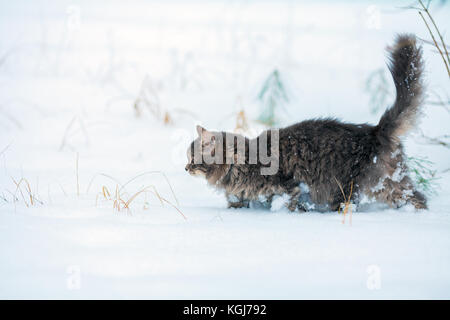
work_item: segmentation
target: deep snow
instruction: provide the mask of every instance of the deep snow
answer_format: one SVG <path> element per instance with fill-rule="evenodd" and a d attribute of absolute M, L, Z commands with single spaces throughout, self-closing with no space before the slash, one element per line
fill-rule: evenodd
<path fill-rule="evenodd" d="M 251 209 L 227 210 L 224 197 L 184 171 L 186 146 L 194 136 L 196 122 L 213 129 L 233 130 L 236 114 L 243 106 L 250 120 L 257 118 L 258 102 L 255 98 L 264 79 L 275 68 L 281 70 L 291 99 L 282 115 L 284 125 L 312 117 L 336 116 L 347 121 L 376 123 L 384 110 L 371 115 L 363 82 L 373 70 L 386 67 L 384 49 L 396 32 L 410 31 L 425 39 L 429 36 L 416 12 L 397 9 L 403 2 L 358 3 L 344 2 L 205 2 L 89 2 L 14 1 L 0 3 L 0 237 L 0 298 L 378 298 L 450 298 L 450 208 L 449 149 L 424 144 L 416 132 L 405 140 L 407 155 L 426 157 L 434 162 L 439 177 L 437 195 L 430 196 L 430 210 L 417 212 L 408 206 L 395 211 L 374 205 L 352 215 L 352 224 L 337 213 L 289 213 L 286 209 L 273 210 Z M 146 172 L 126 186 L 127 197 L 152 184 L 166 200 L 179 207 L 186 219 L 169 204 L 162 206 L 154 194 L 139 195 L 128 210 L 114 211 L 112 201 L 105 201 L 101 193 L 104 185 L 113 195 L 118 179 L 121 183 Z M 175 124 L 166 127 L 145 109 L 141 118 L 134 116 L 133 103 L 147 74 L 163 109 L 171 113 Z M 441 107 L 426 104 L 419 128 L 429 136 L 448 134 L 449 113 Z M 429 46 L 424 48 L 429 93 L 448 89 L 448 79 L 440 59 Z M 28 208 L 24 183 L 25 202 L 13 183 L 25 177 L 39 201 Z M 435 12 L 435 18 L 443 30 L 450 29 L 448 5 Z M 165 173 L 176 195 L 176 200 L 161 172 Z M 252 122 L 254 131 L 262 129 Z M 76 166 L 78 153 L 78 185 Z"/>

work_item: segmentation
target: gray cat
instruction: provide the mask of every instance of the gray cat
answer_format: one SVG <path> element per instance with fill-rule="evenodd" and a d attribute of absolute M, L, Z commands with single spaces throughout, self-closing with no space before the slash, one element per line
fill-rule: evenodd
<path fill-rule="evenodd" d="M 188 150 L 188 163 L 185 168 L 190 174 L 204 176 L 209 183 L 219 189 L 224 190 L 228 200 L 228 206 L 233 208 L 248 207 L 251 201 L 261 201 L 270 206 L 273 197 L 277 195 L 288 195 L 287 208 L 292 211 L 297 209 L 304 211 L 313 209 L 337 211 L 351 194 L 351 201 L 356 204 L 364 196 L 385 203 L 394 208 L 410 203 L 418 209 L 427 209 L 425 196 L 417 191 L 409 176 L 402 145 L 400 138 L 415 126 L 423 96 L 421 47 L 417 46 L 415 36 L 402 34 L 397 36 L 394 46 L 389 49 L 389 69 L 392 75 L 396 89 L 396 99 L 393 106 L 385 111 L 377 126 L 345 123 L 334 119 L 316 119 L 304 121 L 276 131 L 276 140 L 273 130 L 267 131 L 254 139 L 249 139 L 237 134 L 222 132 L 211 132 L 197 125 L 198 138 L 194 140 Z M 261 149 L 266 151 L 269 158 L 276 161 L 276 172 L 262 175 L 262 170 L 268 168 L 270 164 L 262 156 Z M 206 158 L 216 160 L 205 162 Z"/>

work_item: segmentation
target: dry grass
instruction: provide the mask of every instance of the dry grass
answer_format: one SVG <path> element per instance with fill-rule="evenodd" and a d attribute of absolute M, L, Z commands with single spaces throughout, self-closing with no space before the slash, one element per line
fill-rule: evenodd
<path fill-rule="evenodd" d="M 103 185 L 101 191 L 97 194 L 96 199 L 96 205 L 97 207 L 99 198 L 101 198 L 105 201 L 112 203 L 113 210 L 119 212 L 124 210 L 131 215 L 131 204 L 141 195 L 145 195 L 150 194 L 154 195 L 156 200 L 163 206 L 166 204 L 170 206 L 176 210 L 186 221 L 187 219 L 183 213 L 177 206 L 170 201 L 160 195 L 155 186 L 151 185 L 141 188 L 132 194 L 130 194 L 127 192 L 120 192 L 121 188 L 116 183 L 115 189 L 113 195 L 109 190 L 107 186 Z M 146 200 L 143 206 L 144 210 L 148 209 Z"/>
<path fill-rule="evenodd" d="M 11 144 L 8 145 L 0 151 L 0 156 L 1 156 L 7 151 Z"/>
<path fill-rule="evenodd" d="M 89 139 L 85 123 L 84 122 L 80 117 L 76 116 L 71 119 L 71 120 L 65 130 L 59 149 L 59 151 L 62 151 L 65 147 L 69 147 L 71 150 L 75 150 L 69 143 L 68 141 L 71 136 L 76 134 L 81 131 L 83 133 L 87 146 L 89 143 Z M 75 125 L 76 124 L 78 124 L 78 131 Z"/>
<path fill-rule="evenodd" d="M 234 132 L 239 133 L 244 133 L 248 131 L 249 127 L 247 117 L 244 110 L 242 109 L 243 110 L 239 111 L 236 117 L 236 125 L 234 131 Z"/>
<path fill-rule="evenodd" d="M 168 111 L 164 110 L 161 103 L 158 91 L 156 87 L 148 76 L 142 82 L 139 94 L 133 105 L 136 117 L 142 117 L 145 108 L 147 109 L 153 117 L 162 122 L 166 125 L 173 124 L 172 118 Z"/>
<path fill-rule="evenodd" d="M 183 116 L 188 116 L 194 119 L 198 119 L 196 114 L 188 110 L 181 108 L 171 108 L 169 113 L 168 108 L 165 108 L 160 98 L 161 84 L 156 84 L 147 76 L 143 81 L 138 96 L 135 100 L 133 106 L 134 111 L 136 118 L 142 118 L 146 109 L 150 113 L 152 117 L 166 125 L 173 125 L 176 121 L 176 120 Z"/>
<path fill-rule="evenodd" d="M 430 5 L 432 0 L 428 0 L 426 6 L 422 0 L 418 0 L 417 3 L 420 6 L 411 5 L 404 8 L 409 9 L 413 9 L 417 10 L 419 15 L 423 21 L 431 37 L 433 46 L 438 50 L 438 52 L 442 59 L 446 69 L 448 75 L 450 78 L 450 56 L 446 45 L 442 35 L 434 19 L 429 10 Z M 440 38 L 440 46 L 436 39 L 436 38 Z M 430 24 L 433 26 L 434 31 L 431 29 Z M 429 21 L 428 23 L 426 17 L 427 17 Z"/>
<path fill-rule="evenodd" d="M 449 67 L 450 63 L 450 58 L 449 53 L 448 51 L 442 35 L 434 19 L 428 9 L 431 1 L 428 1 L 427 6 L 425 6 L 423 2 L 420 0 L 418 0 L 420 5 L 421 5 L 422 9 L 426 14 L 430 20 L 436 32 L 440 39 L 441 43 L 442 46 L 445 53 L 445 57 L 436 41 L 434 36 L 433 33 L 429 27 L 420 10 L 419 9 L 419 13 L 423 20 L 432 38 L 434 43 L 442 58 L 446 67 L 447 72 L 450 78 L 450 71 Z"/>
<path fill-rule="evenodd" d="M 438 51 L 441 56 L 447 71 L 448 76 L 450 77 L 450 71 L 448 63 L 445 58 L 443 53 L 434 36 L 434 35 L 429 26 L 421 11 L 419 11 L 419 14 L 427 28 L 434 43 L 434 44 Z M 445 46 L 444 47 L 445 49 Z"/>
<path fill-rule="evenodd" d="M 146 200 L 148 195 L 152 195 L 159 203 L 162 206 L 168 205 L 174 209 L 186 220 L 188 219 L 179 208 L 179 202 L 174 191 L 172 186 L 164 173 L 159 171 L 150 171 L 138 175 L 128 180 L 127 182 L 123 184 L 113 177 L 105 174 L 99 174 L 93 177 L 90 182 L 86 191 L 87 194 L 91 186 L 96 177 L 101 176 L 112 180 L 115 184 L 113 189 L 102 184 L 101 191 L 96 194 L 96 206 L 100 199 L 111 203 L 113 210 L 119 212 L 124 210 L 128 213 L 131 213 L 131 204 L 140 196 L 144 196 Z M 154 185 L 148 185 L 137 189 L 130 193 L 127 190 L 127 186 L 138 178 L 149 174 L 161 174 L 166 181 L 171 191 L 175 203 L 162 196 Z M 146 210 L 148 201 L 145 201 L 143 205 L 143 209 Z M 111 190 L 115 190 L 112 193 Z"/>
<path fill-rule="evenodd" d="M 20 201 L 21 198 L 27 207 L 36 206 L 34 205 L 39 204 L 43 205 L 43 201 L 41 201 L 37 195 L 33 190 L 30 183 L 27 179 L 23 178 L 22 178 L 18 181 L 16 181 L 13 177 L 12 180 L 14 184 L 15 184 L 16 188 L 14 193 L 10 192 L 12 195 L 13 203 L 15 204 Z"/>
<path fill-rule="evenodd" d="M 343 214 L 343 219 L 342 223 L 345 224 L 345 218 L 348 213 L 349 215 L 349 224 L 352 225 L 352 208 L 353 206 L 351 202 L 351 198 L 353 189 L 353 181 L 351 181 L 349 197 L 346 196 L 343 188 L 340 182 L 335 178 L 336 182 L 338 185 L 344 198 L 344 203 L 340 205 L 343 206 L 342 211 L 340 207 L 338 211 L 339 215 L 342 212 Z"/>
<path fill-rule="evenodd" d="M 125 183 L 121 183 L 113 177 L 105 174 L 97 174 L 91 180 L 87 188 L 86 193 L 87 195 L 92 184 L 96 177 L 103 177 L 113 181 L 113 187 L 105 185 L 101 185 L 101 191 L 97 193 L 95 203 L 97 207 L 99 200 L 111 203 L 114 211 L 119 212 L 125 211 L 131 215 L 133 205 L 139 197 L 146 197 L 142 208 L 147 211 L 149 202 L 147 199 L 148 195 L 152 196 L 154 200 L 162 206 L 170 206 L 182 216 L 186 220 L 188 219 L 179 208 L 179 201 L 170 182 L 165 174 L 159 171 L 149 171 L 138 175 L 130 179 Z M 18 180 L 11 178 L 16 190 L 12 192 L 6 189 L 4 190 L 11 195 L 13 201 L 9 201 L 8 197 L 4 194 L 0 195 L 0 199 L 7 203 L 12 203 L 16 206 L 17 203 L 22 202 L 29 208 L 38 204 L 43 205 L 44 203 L 37 194 L 37 187 L 35 191 L 28 179 L 24 178 Z M 131 189 L 130 183 L 145 175 L 158 174 L 162 176 L 170 189 L 173 200 L 170 200 L 166 197 L 162 195 L 154 185 L 147 185 L 139 188 Z M 80 187 L 78 169 L 79 157 L 77 153 L 76 164 L 76 178 L 77 196 L 79 199 L 80 193 Z M 47 189 L 49 202 L 51 204 L 50 192 L 50 188 Z M 61 184 L 59 185 L 63 193 L 67 196 L 66 192 Z M 132 190 L 129 193 L 128 189 Z"/>

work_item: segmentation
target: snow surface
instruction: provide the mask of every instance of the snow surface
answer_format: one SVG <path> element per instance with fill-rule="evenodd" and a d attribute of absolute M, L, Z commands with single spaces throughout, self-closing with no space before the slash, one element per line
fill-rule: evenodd
<path fill-rule="evenodd" d="M 415 134 L 405 140 L 407 155 L 425 157 L 434 162 L 439 178 L 438 194 L 430 197 L 429 210 L 416 213 L 410 205 L 396 211 L 372 204 L 350 217 L 335 213 L 290 213 L 280 205 L 278 210 L 250 209 L 226 209 L 225 197 L 184 172 L 186 147 L 194 135 L 196 122 L 213 129 L 234 130 L 236 113 L 243 107 L 251 120 L 257 118 L 258 104 L 256 97 L 265 77 L 278 67 L 291 97 L 282 119 L 285 125 L 312 117 L 335 116 L 350 121 L 376 123 L 383 111 L 371 115 L 364 83 L 369 73 L 378 68 L 385 68 L 385 48 L 396 32 L 412 32 L 423 38 L 429 37 L 416 12 L 398 9 L 404 2 L 340 2 L 200 1 L 194 2 L 92 1 L 2 1 L 0 11 L 0 298 L 236 298 L 297 298 L 450 298 L 450 150 L 425 144 Z M 165 126 L 144 109 L 141 119 L 134 116 L 133 103 L 146 76 L 156 92 L 161 107 L 172 115 L 174 125 Z M 163 206 L 152 193 L 140 193 L 130 205 L 131 210 L 113 210 L 113 201 L 105 201 L 101 188 L 106 187 L 113 198 L 117 185 L 136 177 L 123 191 L 126 200 L 146 186 L 180 209 L 186 219 L 168 203 Z M 426 105 L 420 129 L 429 136 L 448 134 L 448 111 L 433 105 Z M 424 48 L 429 91 L 448 88 L 448 79 L 440 59 L 430 47 Z M 435 9 L 435 19 L 444 31 L 450 29 L 449 6 Z M 25 177 L 36 197 L 30 206 L 25 182 L 21 182 L 23 197 L 14 184 Z M 252 122 L 254 132 L 262 129 Z M 167 176 L 176 198 L 162 173 Z"/>

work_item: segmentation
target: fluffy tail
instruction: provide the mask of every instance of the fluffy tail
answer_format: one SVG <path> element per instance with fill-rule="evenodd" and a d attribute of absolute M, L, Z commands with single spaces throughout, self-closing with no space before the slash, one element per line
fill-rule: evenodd
<path fill-rule="evenodd" d="M 401 136 L 405 134 L 415 125 L 419 111 L 423 98 L 423 88 L 421 76 L 423 71 L 422 49 L 416 45 L 416 40 L 415 35 L 401 34 L 397 36 L 394 46 L 388 50 L 390 55 L 388 66 L 393 78 L 396 89 L 396 99 L 394 105 L 386 111 L 381 118 L 376 130 L 378 136 L 387 142 L 398 140 Z"/>

